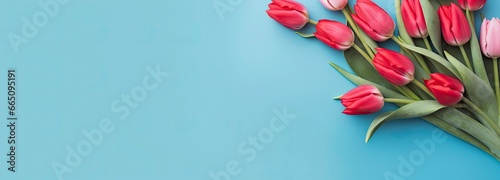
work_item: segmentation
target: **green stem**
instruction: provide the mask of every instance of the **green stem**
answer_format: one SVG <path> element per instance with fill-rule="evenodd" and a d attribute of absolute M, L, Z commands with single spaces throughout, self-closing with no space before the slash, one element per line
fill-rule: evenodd
<path fill-rule="evenodd" d="M 421 100 L 421 98 L 417 95 L 410 89 L 406 86 L 400 86 L 403 90 L 407 92 L 410 97 L 415 100 Z"/>
<path fill-rule="evenodd" d="M 426 86 L 419 81 L 414 79 L 412 82 L 414 84 L 429 95 L 434 98 L 435 98 L 434 96 L 429 90 Z"/>
<path fill-rule="evenodd" d="M 466 10 L 466 12 L 467 18 L 471 26 L 471 27 L 475 27 L 474 17 L 474 13 L 472 11 Z"/>
<path fill-rule="evenodd" d="M 428 39 L 430 37 L 424 37 L 423 39 L 426 47 L 429 51 L 433 51 Z M 425 71 L 429 74 L 431 74 L 431 72 L 425 61 L 425 60 L 422 59 L 423 63 L 422 61 L 422 64 L 421 64 L 424 70 Z M 422 58 L 422 56 L 418 55 L 416 56 Z"/>
<path fill-rule="evenodd" d="M 469 69 L 473 71 L 472 66 L 470 62 L 469 58 L 463 46 L 464 45 L 461 45 L 459 46 L 463 57 L 464 57 L 466 65 Z"/>
<path fill-rule="evenodd" d="M 456 104 L 452 107 L 459 109 L 467 108 L 469 107 L 465 104 Z"/>
<path fill-rule="evenodd" d="M 426 47 L 429 51 L 433 51 L 429 41 L 428 38 L 429 37 L 424 37 L 423 39 Z"/>
<path fill-rule="evenodd" d="M 471 101 L 465 97 L 462 100 L 474 111 L 480 116 L 487 121 L 482 124 L 487 123 L 488 125 L 485 124 L 486 127 L 490 127 L 498 134 L 496 135 L 500 135 L 500 129 L 493 120 L 478 107 Z"/>
<path fill-rule="evenodd" d="M 313 34 L 309 34 L 298 32 L 295 33 L 304 38 L 311 38 L 316 36 Z"/>
<path fill-rule="evenodd" d="M 352 47 L 353 47 L 368 61 L 371 65 L 372 63 L 372 58 L 370 58 L 370 57 L 362 48 L 355 44 L 354 43 Z"/>
<path fill-rule="evenodd" d="M 310 19 L 309 18 L 308 22 L 314 25 L 317 25 L 318 22 Z"/>
<path fill-rule="evenodd" d="M 401 46 L 403 42 L 400 41 L 397 37 L 393 36 L 390 38 L 399 45 Z"/>
<path fill-rule="evenodd" d="M 409 95 L 411 94 L 409 94 L 404 90 L 402 88 L 398 86 L 393 86 L 406 97 L 411 98 L 409 99 L 413 99 L 414 98 Z"/>
<path fill-rule="evenodd" d="M 416 56 L 415 54 L 415 58 L 416 58 L 418 62 L 426 73 L 429 74 L 431 74 L 431 72 L 425 61 L 421 55 L 417 54 Z"/>
<path fill-rule="evenodd" d="M 409 104 L 415 102 L 415 100 L 403 99 L 387 98 L 385 98 L 384 101 L 389 103 L 402 104 Z"/>
<path fill-rule="evenodd" d="M 351 26 L 354 32 L 359 38 L 359 39 L 370 56 L 372 59 L 374 56 L 374 54 L 371 49 L 368 45 L 361 37 L 361 33 L 357 26 L 354 22 L 351 16 L 351 15 L 345 7 L 342 11 L 347 21 Z"/>
<path fill-rule="evenodd" d="M 497 103 L 499 104 L 499 109 L 500 107 L 500 86 L 499 77 L 498 62 L 498 58 L 493 58 L 494 77 L 495 85 L 495 91 L 497 99 Z"/>

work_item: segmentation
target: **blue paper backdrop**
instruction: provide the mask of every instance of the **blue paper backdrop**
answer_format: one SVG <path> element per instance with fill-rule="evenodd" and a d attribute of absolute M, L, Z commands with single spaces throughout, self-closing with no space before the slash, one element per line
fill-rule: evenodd
<path fill-rule="evenodd" d="M 215 180 L 258 179 L 262 180 L 349 179 L 500 179 L 500 163 L 489 155 L 421 120 L 415 119 L 390 122 L 382 127 L 368 144 L 364 143 L 365 132 L 373 116 L 349 116 L 341 114 L 343 106 L 331 98 L 355 87 L 331 68 L 326 61 L 334 61 L 343 67 L 347 67 L 341 52 L 333 50 L 315 39 L 304 39 L 270 19 L 265 12 L 270 1 L 226 0 L 196 0 L 192 1 L 146 0 L 99 1 L 95 0 L 22 0 L 10 1 L 2 0 L 0 4 L 0 27 L 1 71 L 16 68 L 18 87 L 18 104 L 16 173 L 8 172 L 8 154 L 7 102 L 1 103 L 0 144 L 0 179 L 142 179 Z M 312 19 L 328 18 L 343 21 L 342 13 L 326 11 L 318 1 L 301 0 L 310 12 Z M 483 12 L 489 17 L 500 15 L 496 8 L 500 2 L 489 1 Z M 394 1 L 374 0 L 394 16 Z M 0 99 L 6 99 L 6 75 L 0 78 L 1 89 Z M 385 110 L 395 108 L 389 104 Z M 383 45 L 393 47 L 389 42 Z"/>

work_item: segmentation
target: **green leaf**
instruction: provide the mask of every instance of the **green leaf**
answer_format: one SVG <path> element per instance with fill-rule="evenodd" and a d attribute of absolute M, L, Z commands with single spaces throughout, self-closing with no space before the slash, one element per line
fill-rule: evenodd
<path fill-rule="evenodd" d="M 441 119 L 435 115 L 431 114 L 433 115 L 424 116 L 423 119 L 441 129 L 463 140 L 464 141 L 469 143 L 484 151 L 494 157 L 498 160 L 500 161 L 500 158 L 494 154 L 492 152 L 488 147 L 476 138 L 464 131 L 455 127 L 451 124 Z"/>
<path fill-rule="evenodd" d="M 434 65 L 439 65 L 442 67 L 438 67 L 439 71 L 442 73 L 450 75 L 458 76 L 459 74 L 458 72 L 453 65 L 444 58 L 441 56 L 433 52 L 426 49 L 410 45 L 403 43 L 400 44 L 400 45 L 412 51 L 425 56 L 427 57 L 431 60 L 438 63 Z"/>
<path fill-rule="evenodd" d="M 407 32 L 402 18 L 401 7 L 401 0 L 395 0 L 396 18 L 397 25 L 399 33 L 399 35 L 402 39 L 402 40 L 408 44 L 413 45 L 414 45 L 413 39 L 411 37 Z"/>
<path fill-rule="evenodd" d="M 329 62 L 330 65 L 334 68 L 341 74 L 346 78 L 352 82 L 357 85 L 366 84 L 370 84 L 375 86 L 380 90 L 384 97 L 396 98 L 401 99 L 409 99 L 405 96 L 404 96 L 401 94 L 390 89 L 373 82 L 367 80 L 355 75 L 348 72 L 340 67 L 334 63 L 333 62 Z"/>
<path fill-rule="evenodd" d="M 458 60 L 463 64 L 466 64 L 465 59 L 463 56 L 461 51 L 459 47 L 457 46 L 451 46 L 445 43 L 443 43 L 443 51 L 445 51 L 452 55 L 454 57 Z M 470 54 L 470 47 L 468 43 L 463 45 L 465 50 L 467 54 Z"/>
<path fill-rule="evenodd" d="M 433 6 L 430 0 L 420 0 L 426 23 L 428 30 L 429 35 L 431 39 L 433 45 L 436 50 L 442 55 L 443 49 L 442 50 L 441 39 L 441 33 L 439 17 L 437 15 L 437 11 Z"/>
<path fill-rule="evenodd" d="M 488 84 L 489 84 L 488 76 L 483 62 L 483 57 L 481 51 L 475 28 L 473 22 L 473 12 L 466 12 L 467 18 L 469 20 L 469 24 L 471 29 L 472 35 L 469 43 L 472 57 L 472 61 L 474 69 L 474 72 L 484 81 Z"/>
<path fill-rule="evenodd" d="M 488 77 L 489 81 L 490 84 L 493 89 L 495 89 L 494 72 L 493 60 L 490 58 L 485 57 L 484 60 L 485 58 L 484 65 L 485 65 L 485 69 L 487 72 Z"/>
<path fill-rule="evenodd" d="M 396 119 L 402 119 L 415 118 L 425 116 L 433 113 L 441 109 L 446 107 L 434 100 L 427 100 L 423 101 L 417 101 L 406 105 L 394 111 L 384 113 L 375 118 L 372 122 L 367 132 L 365 142 L 369 141 L 373 134 L 383 123 Z"/>
<path fill-rule="evenodd" d="M 497 120 L 499 115 L 498 108 L 498 104 L 496 100 L 495 94 L 493 90 L 489 84 L 484 81 L 478 76 L 473 72 L 461 63 L 455 58 L 447 52 L 445 52 L 446 57 L 448 58 L 449 62 L 453 64 L 460 74 L 459 78 L 464 85 L 468 96 L 470 100 L 484 112 L 493 120 Z"/>
<path fill-rule="evenodd" d="M 490 149 L 490 151 L 497 155 L 500 155 L 500 137 L 493 131 L 487 128 L 474 119 L 468 116 L 454 108 L 445 108 L 441 110 L 434 113 L 435 116 L 443 120 L 457 128 L 462 130 L 466 132 L 480 141 Z"/>
<path fill-rule="evenodd" d="M 436 112 L 431 115 L 423 117 L 427 121 L 460 138 L 465 141 L 470 143 L 492 155 L 492 152 L 500 152 L 500 145 L 496 142 L 500 142 L 500 138 L 480 124 L 475 120 L 463 113 L 453 108 L 447 108 Z M 374 83 L 348 72 L 332 62 L 329 62 L 332 67 L 352 82 L 358 85 L 365 84 L 370 84 L 376 86 L 380 90 L 384 97 L 404 99 L 409 99 L 397 92 L 396 92 Z M 497 149 L 493 151 L 487 149 Z M 472 125 L 467 125 L 468 123 L 472 123 Z M 494 157 L 498 159 L 498 156 Z"/>

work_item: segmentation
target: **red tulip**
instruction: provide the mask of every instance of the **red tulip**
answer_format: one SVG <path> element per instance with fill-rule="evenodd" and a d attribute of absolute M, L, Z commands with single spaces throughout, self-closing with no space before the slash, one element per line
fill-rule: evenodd
<path fill-rule="evenodd" d="M 439 8 L 438 12 L 441 22 L 441 28 L 443 36 L 445 40 L 449 45 L 456 46 L 460 46 L 466 44 L 470 40 L 471 36 L 471 30 L 469 26 L 468 22 L 464 14 L 460 8 L 456 4 L 453 3 L 449 6 L 444 5 Z"/>
<path fill-rule="evenodd" d="M 375 86 L 371 85 L 362 85 L 351 90 L 344 95 L 340 98 L 341 102 L 346 108 L 343 112 L 345 114 L 354 115 L 369 114 L 374 113 L 382 109 L 384 105 L 384 99 L 381 93 Z"/>
<path fill-rule="evenodd" d="M 316 26 L 316 31 L 314 34 L 316 38 L 333 48 L 340 50 L 345 50 L 350 48 L 354 43 L 354 36 L 353 31 L 344 24 L 336 21 L 328 20 L 320 20 Z"/>
<path fill-rule="evenodd" d="M 393 36 L 395 26 L 394 22 L 389 14 L 376 4 L 369 0 L 358 0 L 354 6 L 356 14 L 352 14 L 352 18 L 361 29 L 372 39 L 379 42 L 383 42 Z"/>
<path fill-rule="evenodd" d="M 412 61 L 407 57 L 397 52 L 383 48 L 376 48 L 377 53 L 373 60 L 373 64 L 376 69 L 380 74 L 380 75 L 393 84 L 398 86 L 402 86 L 407 84 L 411 82 L 414 78 L 415 67 Z"/>
<path fill-rule="evenodd" d="M 486 0 L 458 0 L 459 5 L 465 10 L 474 11 L 481 9 L 485 4 L 486 2 Z"/>
<path fill-rule="evenodd" d="M 480 41 L 482 49 L 484 55 L 491 58 L 499 58 L 500 56 L 500 19 L 496 18 L 492 18 L 491 20 L 484 19 L 481 28 Z"/>
<path fill-rule="evenodd" d="M 344 9 L 348 2 L 348 0 L 320 0 L 320 3 L 327 9 L 333 11 L 338 11 Z"/>
<path fill-rule="evenodd" d="M 403 22 L 408 33 L 411 37 L 416 38 L 422 38 L 427 37 L 428 33 L 428 31 L 425 19 L 421 5 L 419 0 L 403 0 L 402 5 L 402 10 L 401 8 Z"/>
<path fill-rule="evenodd" d="M 306 8 L 301 4 L 295 1 L 291 0 L 272 0 L 272 2 L 268 5 L 270 9 L 266 11 L 269 16 L 284 26 L 292 29 L 297 30 L 303 28 L 307 23 L 309 19 L 308 16 L 308 12 Z"/>
<path fill-rule="evenodd" d="M 457 79 L 453 77 L 444 74 L 438 73 L 434 73 L 429 76 L 432 77 L 428 80 L 424 80 L 425 84 L 435 97 L 440 104 L 447 106 L 451 106 L 456 104 L 462 100 L 464 91 L 465 90 L 463 84 Z"/>

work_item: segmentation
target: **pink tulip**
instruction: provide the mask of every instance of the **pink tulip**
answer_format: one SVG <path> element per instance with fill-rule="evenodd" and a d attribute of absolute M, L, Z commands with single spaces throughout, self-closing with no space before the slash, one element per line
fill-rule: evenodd
<path fill-rule="evenodd" d="M 297 30 L 303 28 L 307 24 L 309 19 L 308 16 L 308 12 L 306 8 L 301 4 L 295 1 L 291 0 L 272 0 L 272 2 L 268 5 L 270 9 L 266 11 L 269 16 L 284 26 L 292 29 Z"/>
<path fill-rule="evenodd" d="M 320 3 L 327 9 L 333 11 L 338 11 L 344 9 L 348 2 L 348 0 L 320 0 Z"/>
<path fill-rule="evenodd" d="M 340 98 L 342 105 L 347 108 L 343 111 L 344 114 L 355 115 L 369 114 L 377 112 L 383 108 L 384 104 L 384 99 L 381 93 L 375 86 L 371 85 L 361 85 L 356 88 L 352 89 Z"/>
<path fill-rule="evenodd" d="M 439 7 L 438 12 L 441 22 L 441 28 L 443 36 L 448 45 L 455 46 L 460 46 L 466 44 L 470 40 L 471 36 L 471 30 L 469 26 L 468 22 L 464 14 L 460 8 L 452 2 L 450 6 L 442 5 L 444 6 Z"/>
<path fill-rule="evenodd" d="M 316 26 L 316 31 L 314 34 L 316 38 L 333 48 L 340 50 L 345 50 L 350 48 L 354 43 L 354 36 L 353 31 L 344 24 L 336 21 L 328 20 L 320 20 Z"/>
<path fill-rule="evenodd" d="M 422 38 L 427 37 L 428 33 L 428 31 L 425 19 L 421 5 L 419 0 L 403 0 L 401 12 L 402 12 L 402 18 L 406 29 L 409 35 L 414 38 Z"/>
<path fill-rule="evenodd" d="M 500 19 L 496 18 L 491 19 L 493 20 L 489 20 L 485 19 L 482 24 L 481 28 L 480 41 L 482 49 L 484 55 L 491 58 L 499 58 L 500 56 Z"/>
<path fill-rule="evenodd" d="M 394 85 L 401 86 L 405 85 L 411 82 L 414 78 L 415 68 L 413 62 L 407 57 L 397 52 L 388 49 L 382 48 L 376 48 L 377 53 L 373 60 L 373 64 L 375 68 L 379 73 L 383 77 Z"/>
<path fill-rule="evenodd" d="M 457 79 L 453 77 L 443 74 L 438 73 L 434 73 L 429 76 L 432 77 L 428 80 L 424 80 L 426 86 L 434 95 L 439 103 L 446 106 L 452 106 L 456 104 L 462 100 L 464 91 L 465 90 L 463 84 Z"/>
<path fill-rule="evenodd" d="M 393 20 L 389 14 L 376 4 L 369 0 L 357 0 L 356 4 L 354 5 L 354 9 L 356 14 L 352 14 L 352 18 L 361 29 L 372 39 L 379 42 L 383 42 L 393 36 L 395 25 Z"/>
<path fill-rule="evenodd" d="M 458 0 L 459 5 L 465 10 L 474 11 L 476 11 L 480 9 L 485 5 L 486 1 L 487 0 Z"/>

